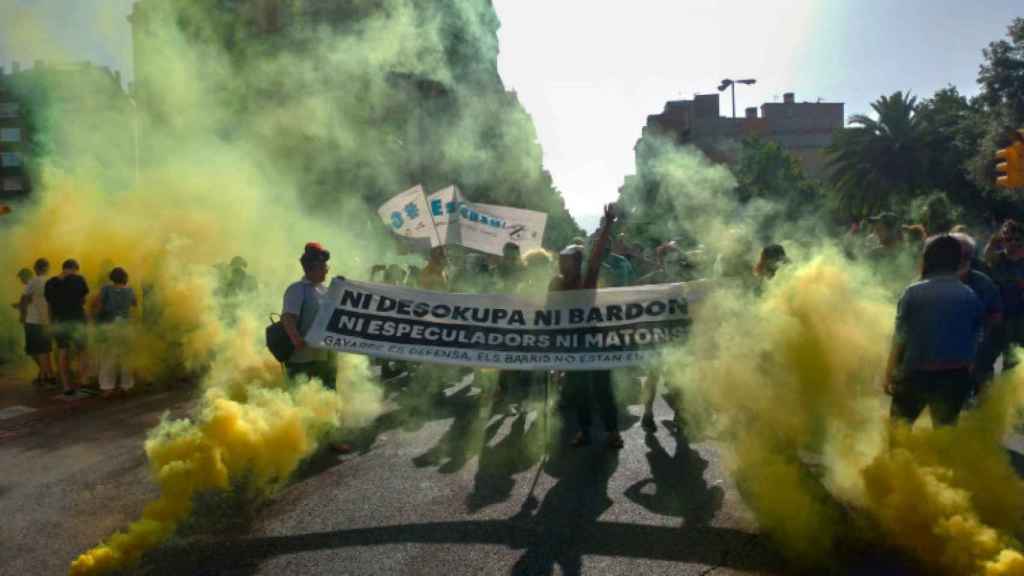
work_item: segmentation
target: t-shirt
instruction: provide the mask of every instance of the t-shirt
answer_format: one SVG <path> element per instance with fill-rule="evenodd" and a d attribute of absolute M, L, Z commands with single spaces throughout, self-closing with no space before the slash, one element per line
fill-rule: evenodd
<path fill-rule="evenodd" d="M 106 285 L 102 287 L 100 295 L 100 310 L 98 321 L 102 323 L 107 323 L 112 322 L 118 319 L 127 319 L 130 315 L 131 308 L 136 305 L 136 298 L 133 289 L 127 286 Z"/>
<path fill-rule="evenodd" d="M 983 324 L 984 312 L 982 303 L 972 290 L 963 283 L 953 274 L 924 279 L 907 287 L 900 298 L 897 310 L 895 334 L 896 342 L 904 344 L 905 348 L 902 366 L 905 374 L 915 371 L 951 369 L 968 366 L 974 362 Z"/>
<path fill-rule="evenodd" d="M 326 295 L 327 289 L 322 283 L 315 284 L 305 278 L 292 284 L 286 289 L 283 300 L 282 314 L 291 314 L 298 318 L 297 327 L 300 335 L 304 337 L 308 334 L 318 313 L 321 299 Z M 288 361 L 290 363 L 306 363 L 329 359 L 329 351 L 308 347 L 296 351 Z"/>
<path fill-rule="evenodd" d="M 85 298 L 89 292 L 86 282 L 83 277 L 77 274 L 71 274 L 65 277 L 56 276 L 48 280 L 45 285 L 45 297 L 49 305 L 53 322 L 84 322 L 86 318 L 84 304 Z"/>
<path fill-rule="evenodd" d="M 45 285 L 48 278 L 41 276 L 35 276 L 27 284 L 24 291 L 24 295 L 29 297 L 29 301 L 26 309 L 25 324 L 44 325 L 49 324 L 49 307 L 45 297 Z"/>

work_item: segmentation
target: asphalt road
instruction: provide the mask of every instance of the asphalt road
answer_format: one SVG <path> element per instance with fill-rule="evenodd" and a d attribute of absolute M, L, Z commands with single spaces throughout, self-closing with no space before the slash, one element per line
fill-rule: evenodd
<path fill-rule="evenodd" d="M 354 438 L 358 453 L 341 459 L 325 453 L 308 464 L 296 479 L 232 539 L 189 537 L 151 557 L 144 574 L 632 574 L 775 573 L 780 563 L 760 536 L 720 468 L 713 446 L 680 444 L 663 424 L 655 435 L 644 435 L 635 416 L 625 416 L 627 447 L 619 453 L 605 449 L 603 435 L 596 436 L 594 447 L 569 449 L 567 436 L 553 420 L 546 423 L 553 438 L 546 450 L 539 389 L 532 401 L 495 404 L 467 381 L 426 399 L 409 389 L 395 391 L 396 408 Z M 669 420 L 669 408 L 662 403 L 659 415 Z"/>
<path fill-rule="evenodd" d="M 145 432 L 159 421 L 161 413 L 184 414 L 190 404 L 191 390 L 183 387 L 176 390 L 116 401 L 88 399 L 59 408 L 49 407 L 44 401 L 37 412 L 12 422 L 2 421 L 0 441 L 0 575 L 25 576 L 66 574 L 70 559 L 136 518 L 146 502 L 156 496 L 157 489 L 150 479 L 142 447 Z M 2 391 L 8 396 L 10 381 L 4 381 Z"/>
<path fill-rule="evenodd" d="M 554 397 L 549 420 L 542 417 L 543 390 L 512 391 L 506 401 L 496 402 L 465 378 L 445 389 L 427 393 L 398 381 L 390 385 L 388 409 L 370 426 L 350 433 L 357 451 L 342 457 L 323 451 L 305 463 L 288 486 L 255 507 L 229 494 L 200 500 L 194 517 L 171 542 L 149 555 L 132 574 L 274 575 L 281 574 L 717 574 L 790 574 L 798 571 L 784 562 L 758 528 L 723 469 L 715 445 L 677 438 L 668 405 L 658 399 L 659 431 L 646 435 L 639 425 L 639 405 L 623 408 L 624 450 L 608 451 L 599 433 L 592 448 L 568 448 L 570 428 L 560 426 Z M 142 451 L 143 436 L 165 410 L 185 414 L 191 393 L 183 390 L 120 402 L 50 420 L 38 419 L 20 434 L 0 440 L 0 575 L 65 574 L 70 559 L 138 516 L 146 502 L 155 496 Z M 907 573 L 895 564 L 851 558 L 844 574 Z"/>

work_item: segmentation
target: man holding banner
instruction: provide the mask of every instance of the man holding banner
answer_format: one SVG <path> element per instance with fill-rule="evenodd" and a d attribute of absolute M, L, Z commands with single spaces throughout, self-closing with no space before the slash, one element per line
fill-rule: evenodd
<path fill-rule="evenodd" d="M 304 274 L 303 278 L 289 286 L 284 294 L 281 318 L 281 323 L 295 350 L 285 364 L 288 376 L 294 378 L 301 375 L 306 377 L 319 379 L 326 388 L 334 389 L 336 385 L 336 371 L 335 354 L 325 350 L 309 347 L 306 338 L 319 312 L 321 300 L 326 293 L 326 288 L 323 283 L 326 277 L 330 255 L 319 243 L 311 242 L 306 244 L 300 260 Z"/>
<path fill-rule="evenodd" d="M 610 371 L 604 370 L 571 372 L 568 378 L 568 390 L 571 405 L 575 407 L 580 430 L 571 445 L 579 447 L 591 444 L 591 397 L 596 401 L 608 435 L 608 446 L 612 449 L 621 449 L 624 444 L 618 429 L 618 411 L 613 392 Z M 616 217 L 613 203 L 605 207 L 601 229 L 592 247 L 585 274 L 581 274 L 583 259 L 583 247 L 575 244 L 569 246 L 559 255 L 559 275 L 554 278 L 550 287 L 550 291 L 587 290 L 596 289 L 604 253 L 607 248 L 611 227 Z"/>

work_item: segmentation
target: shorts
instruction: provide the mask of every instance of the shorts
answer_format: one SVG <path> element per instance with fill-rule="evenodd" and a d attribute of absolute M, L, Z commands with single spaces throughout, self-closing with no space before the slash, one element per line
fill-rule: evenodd
<path fill-rule="evenodd" d="M 47 326 L 38 324 L 24 324 L 25 346 L 25 353 L 32 357 L 44 354 L 49 354 L 52 349 L 51 337 Z"/>
<path fill-rule="evenodd" d="M 937 371 L 915 371 L 896 383 L 891 406 L 891 417 L 913 424 L 925 407 L 929 408 L 933 423 L 937 425 L 951 425 L 956 423 L 959 415 L 975 386 L 970 370 L 966 368 Z"/>
<path fill-rule="evenodd" d="M 54 325 L 53 330 L 53 337 L 59 350 L 66 350 L 70 349 L 79 350 L 83 350 L 86 346 L 86 326 L 84 322 L 65 322 Z"/>

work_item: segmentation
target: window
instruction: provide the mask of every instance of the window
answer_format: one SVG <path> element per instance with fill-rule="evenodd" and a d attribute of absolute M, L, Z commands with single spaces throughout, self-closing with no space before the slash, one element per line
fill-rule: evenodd
<path fill-rule="evenodd" d="M 16 143 L 21 141 L 21 132 L 20 128 L 0 128 L 0 142 L 7 142 Z"/>
<path fill-rule="evenodd" d="M 4 178 L 2 182 L 2 191 L 7 192 L 18 192 L 23 191 L 23 187 L 21 179 L 12 177 Z"/>
<path fill-rule="evenodd" d="M 0 118 L 15 118 L 19 116 L 20 110 L 20 105 L 16 102 L 0 102 Z"/>
<path fill-rule="evenodd" d="M 11 152 L 4 152 L 0 154 L 0 167 L 5 168 L 18 167 L 22 165 L 20 157 L 16 154 Z"/>

